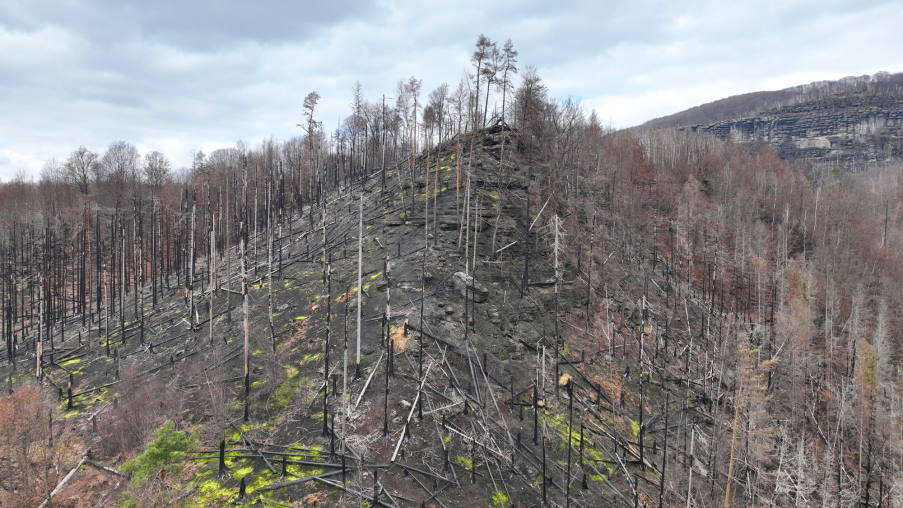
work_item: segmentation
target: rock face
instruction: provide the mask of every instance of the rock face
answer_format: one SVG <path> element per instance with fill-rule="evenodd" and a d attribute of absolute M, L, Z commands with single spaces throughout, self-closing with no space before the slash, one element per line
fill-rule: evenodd
<path fill-rule="evenodd" d="M 710 133 L 748 145 L 768 144 L 774 147 L 782 158 L 804 160 L 820 166 L 853 170 L 870 163 L 885 163 L 903 160 L 903 74 L 880 73 L 873 76 L 854 77 L 832 82 L 820 82 L 773 92 L 760 92 L 729 98 L 648 122 L 644 127 L 675 127 Z"/>

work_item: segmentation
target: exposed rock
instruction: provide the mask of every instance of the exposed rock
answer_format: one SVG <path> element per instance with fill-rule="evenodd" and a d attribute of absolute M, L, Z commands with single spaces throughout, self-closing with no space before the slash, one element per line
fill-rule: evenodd
<path fill-rule="evenodd" d="M 863 97 L 836 95 L 822 99 L 779 108 L 764 113 L 759 116 L 722 121 L 705 126 L 693 127 L 723 138 L 729 137 L 736 142 L 748 144 L 766 143 L 775 147 L 781 157 L 787 159 L 803 159 L 815 162 L 832 163 L 842 167 L 848 167 L 858 162 L 881 162 L 903 158 L 903 98 L 877 96 Z"/>
<path fill-rule="evenodd" d="M 498 325 L 501 323 L 501 319 L 500 314 L 497 309 L 493 308 L 490 308 L 487 313 L 489 318 L 489 321 L 494 324 Z"/>
<path fill-rule="evenodd" d="M 706 132 L 747 145 L 771 145 L 782 158 L 806 160 L 820 166 L 859 169 L 865 163 L 884 163 L 903 159 L 903 74 L 879 73 L 873 76 L 848 77 L 838 81 L 818 82 L 771 92 L 756 92 L 727 98 L 647 122 L 644 127 L 673 127 Z"/>
<path fill-rule="evenodd" d="M 486 301 L 489 293 L 487 288 L 477 281 L 470 275 L 466 275 L 462 272 L 456 272 L 453 276 L 454 286 L 460 291 L 463 296 L 472 296 L 474 301 L 477 303 L 482 303 Z M 471 292 L 467 292 L 468 288 Z"/>

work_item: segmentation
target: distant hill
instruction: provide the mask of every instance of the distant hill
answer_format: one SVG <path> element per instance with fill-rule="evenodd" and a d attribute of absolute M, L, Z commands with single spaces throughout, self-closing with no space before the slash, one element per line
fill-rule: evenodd
<path fill-rule="evenodd" d="M 903 159 L 903 73 L 891 74 L 883 72 L 870 76 L 849 77 L 834 81 L 821 81 L 775 91 L 763 91 L 733 96 L 652 120 L 640 126 L 646 128 L 686 128 L 708 132 L 746 144 L 768 144 L 774 146 L 782 158 L 807 160 L 813 163 L 854 169 L 866 163 L 882 163 Z"/>

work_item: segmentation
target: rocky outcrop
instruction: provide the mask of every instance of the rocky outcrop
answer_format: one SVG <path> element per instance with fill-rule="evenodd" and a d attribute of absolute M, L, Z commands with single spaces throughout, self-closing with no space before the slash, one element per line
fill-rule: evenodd
<path fill-rule="evenodd" d="M 885 163 L 903 160 L 903 74 L 878 74 L 832 82 L 823 82 L 772 92 L 762 92 L 747 95 L 757 97 L 756 101 L 738 96 L 649 122 L 646 127 L 675 127 L 710 133 L 748 145 L 769 145 L 775 148 L 782 158 L 804 160 L 819 165 L 853 170 L 871 163 Z M 682 123 L 688 120 L 705 120 L 704 123 Z"/>
<path fill-rule="evenodd" d="M 473 301 L 477 303 L 482 303 L 487 300 L 489 292 L 487 288 L 477 281 L 472 276 L 467 275 L 463 272 L 457 272 L 453 274 L 453 282 L 456 289 L 460 292 L 462 296 L 469 297 L 473 296 Z"/>
<path fill-rule="evenodd" d="M 834 96 L 829 98 L 779 108 L 751 117 L 722 121 L 703 126 L 692 126 L 694 130 L 701 130 L 745 144 L 766 144 L 774 146 L 783 159 L 799 159 L 846 168 L 851 168 L 864 163 L 903 160 L 903 98 L 871 96 Z"/>

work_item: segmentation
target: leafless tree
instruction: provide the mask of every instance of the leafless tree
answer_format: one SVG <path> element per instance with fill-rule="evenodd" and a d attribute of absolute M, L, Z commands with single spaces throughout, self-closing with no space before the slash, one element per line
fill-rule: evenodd
<path fill-rule="evenodd" d="M 110 146 L 103 156 L 100 161 L 105 177 L 115 182 L 125 182 L 131 179 L 134 179 L 138 171 L 138 151 L 134 146 L 124 141 L 115 141 Z"/>
<path fill-rule="evenodd" d="M 97 154 L 89 150 L 84 145 L 72 152 L 63 165 L 67 181 L 77 187 L 79 191 L 84 194 L 88 193 L 90 180 L 92 176 L 98 173 L 99 162 Z"/>
<path fill-rule="evenodd" d="M 163 186 L 169 178 L 171 165 L 167 157 L 162 153 L 158 151 L 152 151 L 145 155 L 144 166 L 144 174 L 145 180 L 153 189 L 157 190 Z"/>

